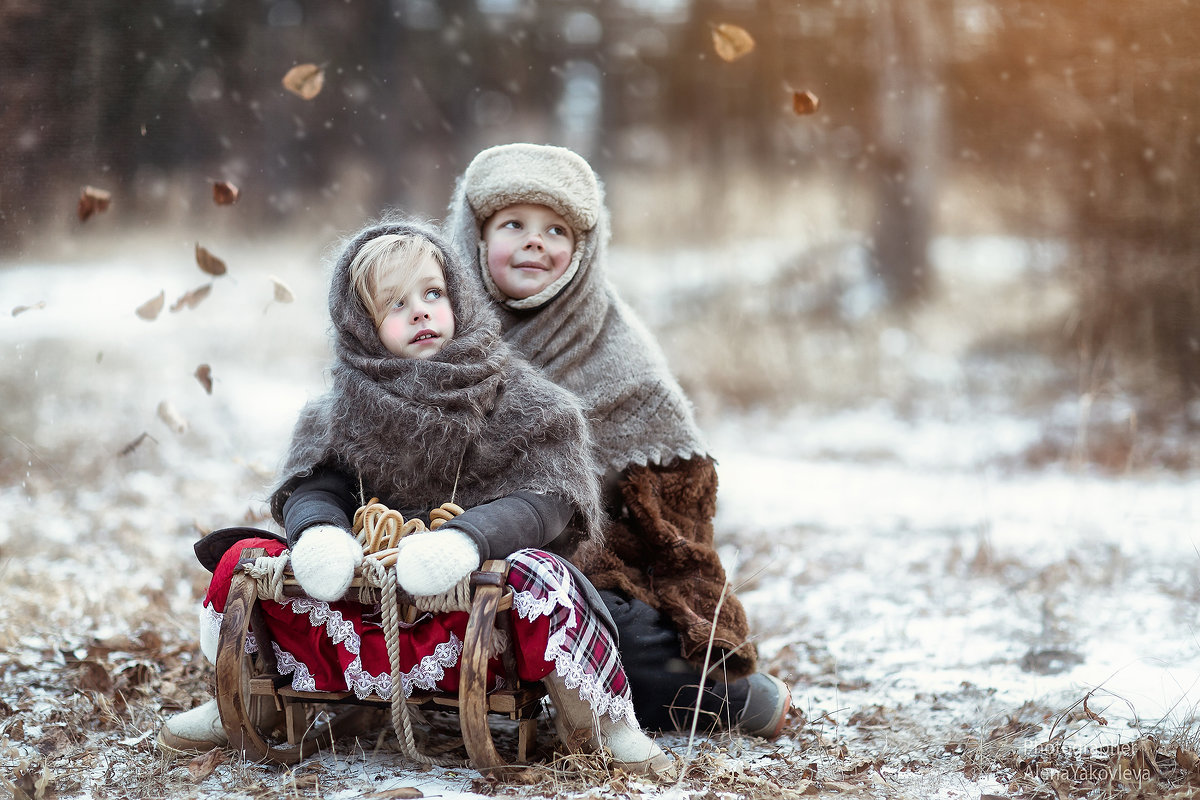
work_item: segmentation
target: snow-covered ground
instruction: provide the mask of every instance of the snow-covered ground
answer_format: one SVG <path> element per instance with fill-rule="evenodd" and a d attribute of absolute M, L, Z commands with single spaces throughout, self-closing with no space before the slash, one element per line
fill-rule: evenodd
<path fill-rule="evenodd" d="M 1200 592 L 1200 475 L 1135 469 L 1114 477 L 1069 464 L 1022 468 L 1020 455 L 1043 439 L 1048 418 L 1017 408 L 963 409 L 945 416 L 902 414 L 883 398 L 834 413 L 801 403 L 787 413 L 724 412 L 703 417 L 720 469 L 718 545 L 754 627 L 764 665 L 790 682 L 799 715 L 775 744 L 721 736 L 692 745 L 697 762 L 676 795 L 767 797 L 817 784 L 876 796 L 969 797 L 1009 791 L 1003 751 L 1030 752 L 1062 732 L 1075 750 L 1133 742 L 1149 732 L 1190 741 L 1200 702 L 1200 641 L 1194 624 Z M 133 310 L 162 290 L 167 304 L 209 279 L 192 264 L 192 241 L 157 241 L 101 251 L 84 259 L 0 265 L 0 710 L 0 779 L 45 775 L 57 797 L 256 796 L 318 787 L 320 796 L 342 799 L 412 785 L 428 796 L 459 797 L 494 791 L 469 770 L 410 771 L 390 753 L 336 752 L 288 772 L 227 759 L 206 777 L 154 754 L 153 735 L 164 718 L 202 697 L 207 673 L 195 643 L 194 608 L 207 576 L 190 555 L 198 532 L 261 515 L 264 490 L 301 403 L 324 386 L 325 340 L 323 243 L 206 244 L 231 268 L 198 306 L 141 320 Z M 1033 269 L 993 264 L 963 245 L 947 243 L 940 257 L 976 262 L 981 280 L 1000 281 Z M 561 789 L 582 798 L 663 792 L 635 783 Z M 695 277 L 679 257 L 654 291 L 671 293 L 670 274 Z M 272 276 L 292 290 L 294 302 L 276 302 Z M 201 363 L 211 367 L 211 395 L 193 374 Z M 690 751 L 685 736 L 664 739 L 680 756 Z M 543 782 L 516 791 L 552 795 L 560 791 Z M 178 431 L 163 416 L 187 423 Z"/>

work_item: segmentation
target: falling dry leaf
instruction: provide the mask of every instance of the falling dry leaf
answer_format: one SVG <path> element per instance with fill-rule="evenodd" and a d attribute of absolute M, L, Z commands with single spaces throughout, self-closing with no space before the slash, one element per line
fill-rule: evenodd
<path fill-rule="evenodd" d="M 157 441 L 147 432 L 142 432 L 139 436 L 122 448 L 119 452 L 119 456 L 126 456 L 132 453 L 147 439 L 157 443 Z"/>
<path fill-rule="evenodd" d="M 211 375 L 211 367 L 207 364 L 201 364 L 195 370 L 194 375 L 204 388 L 208 395 L 212 395 L 213 383 Z"/>
<path fill-rule="evenodd" d="M 198 783 L 208 777 L 225 759 L 225 753 L 223 749 L 218 747 L 194 758 L 188 763 L 188 770 L 193 780 Z"/>
<path fill-rule="evenodd" d="M 155 320 L 163 308 L 165 300 L 165 292 L 161 291 L 157 296 L 139 306 L 136 310 L 137 315 L 142 318 L 149 321 Z"/>
<path fill-rule="evenodd" d="M 213 181 L 213 199 L 215 204 L 220 205 L 231 205 L 237 202 L 240 192 L 237 186 L 227 181 Z"/>
<path fill-rule="evenodd" d="M 196 262 L 202 271 L 214 276 L 219 276 L 224 275 L 227 271 L 225 263 L 220 259 L 211 254 L 208 250 L 197 243 L 195 246 L 195 256 Z"/>
<path fill-rule="evenodd" d="M 315 64 L 308 63 L 295 66 L 288 71 L 281 82 L 285 88 L 306 100 L 311 100 L 322 90 L 324 78 L 324 72 L 322 68 Z"/>
<path fill-rule="evenodd" d="M 111 193 L 107 191 L 90 186 L 86 186 L 82 188 L 77 210 L 78 217 L 81 222 L 85 221 L 95 213 L 107 211 L 111 201 Z"/>
<path fill-rule="evenodd" d="M 157 414 L 162 421 L 177 434 L 182 434 L 186 432 L 188 428 L 187 422 L 168 400 L 162 400 L 157 407 Z"/>
<path fill-rule="evenodd" d="M 12 316 L 15 317 L 29 310 L 39 310 L 45 308 L 46 305 L 45 301 L 40 301 L 31 305 L 25 305 L 17 306 L 12 309 Z"/>
<path fill-rule="evenodd" d="M 814 113 L 818 110 L 820 101 L 818 97 L 810 91 L 798 92 L 800 91 L 792 91 L 792 110 L 797 115 L 806 115 Z"/>
<path fill-rule="evenodd" d="M 203 300 L 208 296 L 212 288 L 212 283 L 210 282 L 187 292 L 176 300 L 169 308 L 169 312 L 176 312 L 184 308 L 193 309 Z"/>
<path fill-rule="evenodd" d="M 274 293 L 273 298 L 275 302 L 284 303 L 290 303 L 294 301 L 294 295 L 288 286 L 278 278 L 274 276 L 270 276 L 274 289 Z"/>
<path fill-rule="evenodd" d="M 755 42 L 753 38 L 745 29 L 733 24 L 721 23 L 713 26 L 712 34 L 714 48 L 718 56 L 727 62 L 732 62 L 752 52 L 755 48 Z"/>

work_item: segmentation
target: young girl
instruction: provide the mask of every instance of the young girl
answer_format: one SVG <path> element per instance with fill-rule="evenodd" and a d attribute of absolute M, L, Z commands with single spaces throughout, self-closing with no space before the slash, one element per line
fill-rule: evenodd
<path fill-rule="evenodd" d="M 790 693 L 779 679 L 756 670 L 756 655 L 742 605 L 728 590 L 725 573 L 712 544 L 717 475 L 690 408 L 657 345 L 610 286 L 603 272 L 609 226 L 601 185 L 587 161 L 565 148 L 513 143 L 479 152 L 457 184 L 445 226 L 461 256 L 475 261 L 475 274 L 499 309 L 506 339 L 549 378 L 582 399 L 602 471 L 607 475 L 606 512 L 611 521 L 605 547 L 579 554 L 575 560 L 601 592 L 617 623 L 623 661 L 633 689 L 639 719 L 650 728 L 687 728 L 710 639 L 717 668 L 706 680 L 713 689 L 702 697 L 702 708 L 718 723 L 770 738 L 779 734 L 790 705 Z"/>
<path fill-rule="evenodd" d="M 497 319 L 434 231 L 413 223 L 391 222 L 366 227 L 347 244 L 332 275 L 329 304 L 335 335 L 331 390 L 302 409 L 270 508 L 287 535 L 293 573 L 310 598 L 262 603 L 282 673 L 291 674 L 293 688 L 388 696 L 393 679 L 383 632 L 367 606 L 342 600 L 363 552 L 349 533 L 354 510 L 371 497 L 413 519 L 451 499 L 467 510 L 435 531 L 405 536 L 396 567 L 399 586 L 415 596 L 446 592 L 487 559 L 508 558 L 514 595 L 513 624 L 520 678 L 546 682 L 565 739 L 588 739 L 592 748 L 607 748 L 623 768 L 665 776 L 673 763 L 637 726 L 626 680 L 597 598 L 589 603 L 587 581 L 558 556 L 584 551 L 598 540 L 601 516 L 585 425 L 575 398 L 540 378 L 501 341 Z M 455 690 L 466 613 L 426 614 L 401 633 L 401 689 L 406 697 L 416 688 Z M 271 556 L 285 550 L 284 542 L 267 537 L 230 542 L 216 538 L 196 551 L 215 571 L 204 605 L 202 649 L 215 662 L 216 636 L 234 567 L 245 547 L 265 547 Z M 159 740 L 179 751 L 220 743 L 214 702 L 168 721 Z"/>

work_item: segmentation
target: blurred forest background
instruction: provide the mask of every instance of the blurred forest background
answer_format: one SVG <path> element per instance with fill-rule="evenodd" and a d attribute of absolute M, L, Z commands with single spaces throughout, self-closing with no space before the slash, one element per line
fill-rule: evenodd
<path fill-rule="evenodd" d="M 1068 301 L 1021 332 L 1029 341 L 976 341 L 974 347 L 1036 350 L 1063 365 L 1069 390 L 1086 397 L 1119 394 L 1130 407 L 1126 426 L 1195 431 L 1200 410 L 1200 3 L 1176 0 L 378 0 L 79 0 L 60 3 L 3 0 L 0 20 L 0 256 L 19 262 L 63 236 L 91 235 L 98 226 L 130 232 L 185 226 L 196 236 L 216 228 L 247 236 L 345 231 L 390 205 L 440 218 L 456 177 L 480 147 L 517 140 L 565 144 L 586 156 L 607 182 L 616 242 L 663 253 L 682 246 L 724 252 L 738 239 L 794 239 L 794 263 L 782 272 L 766 310 L 820 325 L 820 293 L 788 306 L 786 280 L 811 286 L 835 273 L 876 287 L 888 332 L 948 290 L 930 261 L 937 241 L 1003 236 L 1051 254 L 1023 272 L 1024 294 L 981 294 L 961 324 L 1063 289 Z M 714 24 L 740 25 L 755 39 L 754 51 L 728 62 L 713 51 Z M 324 89 L 306 101 L 280 85 L 289 68 L 308 61 L 325 69 Z M 75 220 L 75 203 L 84 184 L 112 192 L 112 210 L 86 223 Z M 211 202 L 211 181 L 229 180 L 243 191 L 233 212 Z M 797 113 L 793 92 L 812 92 L 821 102 L 815 113 Z M 772 385 L 793 398 L 823 381 L 812 374 L 805 385 Z M 843 307 L 835 327 L 855 324 Z M 732 283 L 741 265 L 734 258 L 727 269 Z M 691 315 L 710 309 L 698 295 Z"/>

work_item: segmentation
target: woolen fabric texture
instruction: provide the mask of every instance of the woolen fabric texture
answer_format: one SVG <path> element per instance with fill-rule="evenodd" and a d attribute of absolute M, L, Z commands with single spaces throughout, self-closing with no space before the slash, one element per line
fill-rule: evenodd
<path fill-rule="evenodd" d="M 506 308 L 503 296 L 490 289 L 499 306 L 504 338 L 554 382 L 582 398 L 597 452 L 598 466 L 613 478 L 606 509 L 610 519 L 605 545 L 572 558 L 598 589 L 613 589 L 664 612 L 678 633 L 681 653 L 695 669 L 701 665 L 710 635 L 724 675 L 731 679 L 753 672 L 757 664 L 744 607 L 726 588 L 726 576 L 712 541 L 718 477 L 689 403 L 668 368 L 661 349 L 633 312 L 619 299 L 603 272 L 610 228 L 601 182 L 597 179 L 596 206 L 574 210 L 577 217 L 595 216 L 595 225 L 583 232 L 575 231 L 579 268 L 572 281 L 537 310 Z M 500 197 L 505 203 L 538 202 L 545 180 L 528 174 L 557 175 L 581 158 L 561 148 L 509 144 L 485 151 L 475 158 L 497 163 L 509 152 L 521 167 L 504 170 L 492 162 L 489 181 L 480 189 L 470 166 L 457 184 L 445 226 L 456 250 L 467 260 L 480 252 L 482 224 Z M 486 287 L 486 258 L 476 258 L 472 272 Z M 590 204 L 591 196 L 573 191 L 560 197 Z M 648 705 L 672 704 L 674 697 L 643 697 Z M 622 631 L 621 648 L 628 646 Z"/>
<path fill-rule="evenodd" d="M 322 466 L 342 470 L 361 479 L 366 501 L 372 496 L 411 517 L 450 500 L 469 508 L 522 490 L 560 495 L 575 509 L 570 534 L 557 540 L 555 548 L 566 554 L 601 538 L 602 515 L 588 432 L 577 398 L 542 378 L 501 339 L 499 322 L 475 280 L 466 276 L 461 262 L 433 227 L 406 220 L 386 220 L 363 228 L 346 243 L 332 270 L 328 301 L 334 338 L 331 390 L 302 408 L 271 502 L 274 519 L 283 524 L 283 507 L 293 489 Z M 349 265 L 367 241 L 386 234 L 417 234 L 428 238 L 443 252 L 446 283 L 455 322 L 455 336 L 429 359 L 399 358 L 388 351 L 380 341 L 372 317 L 350 282 Z"/>
<path fill-rule="evenodd" d="M 708 453 L 690 403 L 670 372 L 661 349 L 631 309 L 616 294 L 603 271 L 609 235 L 609 214 L 604 205 L 602 184 L 584 160 L 565 148 L 524 144 L 493 147 L 479 154 L 458 182 L 445 224 L 453 246 L 463 259 L 473 263 L 472 277 L 498 301 L 504 339 L 555 383 L 582 399 L 602 472 L 619 472 L 632 464 L 663 463 Z M 578 267 L 573 278 L 538 309 L 511 308 L 489 279 L 486 258 L 480 258 L 481 226 L 496 209 L 515 203 L 538 203 L 551 206 L 567 219 L 596 220 L 592 226 L 575 230 Z M 544 200 L 552 193 L 545 187 L 565 175 L 573 176 L 571 186 L 580 181 L 575 175 L 580 163 L 586 170 L 596 191 L 564 190 L 557 195 L 558 207 Z M 488 169 L 477 168 L 481 160 Z"/>

